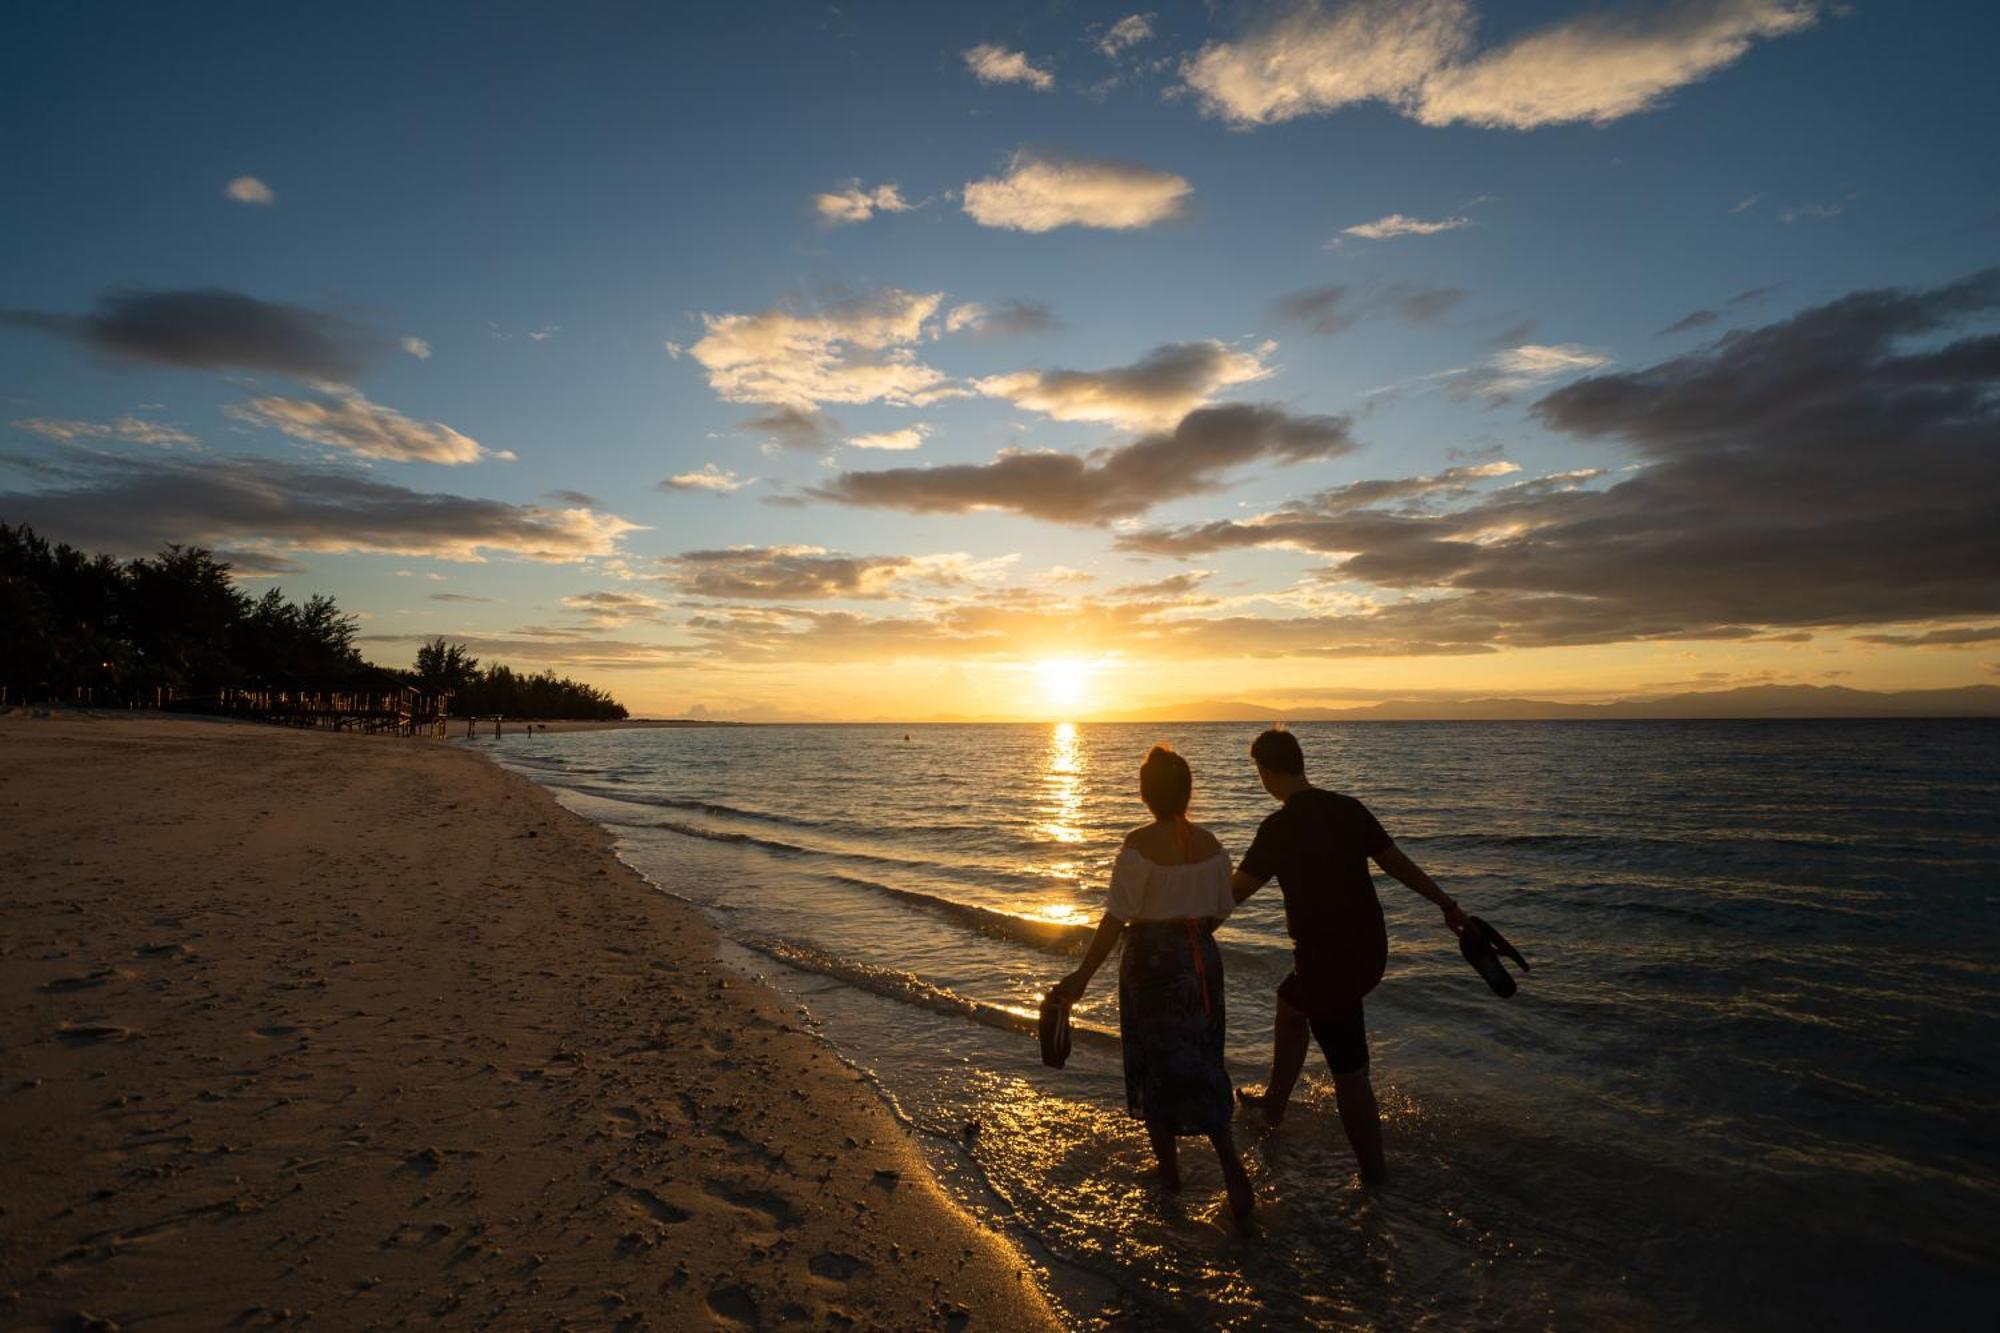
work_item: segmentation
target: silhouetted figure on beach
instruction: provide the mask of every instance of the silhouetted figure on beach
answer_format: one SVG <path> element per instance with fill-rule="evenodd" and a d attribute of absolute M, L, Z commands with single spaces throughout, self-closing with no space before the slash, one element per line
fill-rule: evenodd
<path fill-rule="evenodd" d="M 1386 964 L 1387 940 L 1382 911 L 1368 867 L 1369 861 L 1442 909 L 1446 927 L 1456 933 L 1466 928 L 1467 914 L 1397 847 L 1371 812 L 1357 799 L 1310 785 L 1297 737 L 1283 730 L 1266 730 L 1255 739 L 1250 752 L 1263 786 L 1283 807 L 1267 817 L 1232 878 L 1234 899 L 1239 904 L 1276 876 L 1284 898 L 1287 930 L 1294 942 L 1294 969 L 1278 987 L 1271 1075 L 1263 1095 L 1237 1094 L 1274 1126 L 1280 1123 L 1306 1057 L 1308 1033 L 1316 1040 L 1334 1078 L 1339 1115 L 1365 1183 L 1378 1183 L 1386 1177 L 1379 1112 L 1369 1075 L 1363 998 L 1380 980 Z"/>
<path fill-rule="evenodd" d="M 1074 1003 L 1122 936 L 1125 945 L 1119 966 L 1119 1019 L 1129 1111 L 1144 1121 L 1167 1189 L 1180 1189 L 1176 1136 L 1198 1134 L 1208 1137 L 1220 1160 L 1233 1216 L 1244 1223 L 1252 1211 L 1255 1197 L 1231 1137 L 1232 1087 L 1224 1063 L 1224 974 L 1213 930 L 1233 909 L 1229 858 L 1213 835 L 1186 819 L 1193 781 L 1186 761 L 1168 748 L 1154 747 L 1140 769 L 1140 792 L 1155 821 L 1130 831 L 1114 863 L 1107 909 L 1078 969 L 1056 986 L 1057 993 Z"/>

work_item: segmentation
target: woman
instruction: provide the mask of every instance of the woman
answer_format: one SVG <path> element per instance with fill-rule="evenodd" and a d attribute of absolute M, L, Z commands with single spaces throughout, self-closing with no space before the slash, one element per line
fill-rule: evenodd
<path fill-rule="evenodd" d="M 1214 837 L 1185 817 L 1193 786 L 1188 763 L 1168 747 L 1155 746 L 1140 768 L 1140 792 L 1155 821 L 1129 832 L 1114 863 L 1108 906 L 1080 966 L 1055 989 L 1074 1003 L 1122 936 L 1126 942 L 1119 968 L 1119 1009 L 1128 1109 L 1145 1123 L 1167 1189 L 1180 1189 L 1176 1136 L 1206 1134 L 1220 1159 L 1232 1212 L 1240 1224 L 1250 1216 L 1255 1198 L 1231 1136 L 1232 1087 L 1223 1062 L 1225 1023 L 1223 969 L 1212 932 L 1233 907 L 1230 860 Z"/>

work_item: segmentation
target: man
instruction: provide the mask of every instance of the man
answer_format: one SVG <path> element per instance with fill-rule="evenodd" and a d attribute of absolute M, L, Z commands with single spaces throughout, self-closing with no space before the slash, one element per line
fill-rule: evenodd
<path fill-rule="evenodd" d="M 1276 876 L 1284 898 L 1287 931 L 1294 941 L 1294 970 L 1278 987 L 1272 1070 L 1263 1095 L 1238 1094 L 1244 1104 L 1260 1110 L 1270 1126 L 1279 1124 L 1306 1057 L 1308 1032 L 1316 1040 L 1334 1077 L 1339 1115 L 1365 1184 L 1386 1179 L 1378 1106 L 1370 1083 L 1362 999 L 1379 981 L 1386 965 L 1387 939 L 1381 906 L 1367 864 L 1371 856 L 1381 869 L 1442 909 L 1445 925 L 1455 933 L 1466 928 L 1467 914 L 1400 850 L 1360 800 L 1310 785 L 1298 739 L 1286 730 L 1266 730 L 1253 741 L 1250 752 L 1263 786 L 1283 807 L 1266 818 L 1233 876 L 1233 895 L 1239 904 Z"/>

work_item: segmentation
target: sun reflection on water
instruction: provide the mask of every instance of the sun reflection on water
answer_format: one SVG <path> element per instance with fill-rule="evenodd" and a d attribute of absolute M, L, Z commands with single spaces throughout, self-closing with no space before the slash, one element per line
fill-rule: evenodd
<path fill-rule="evenodd" d="M 1072 722 L 1060 722 L 1053 727 L 1043 775 L 1040 808 L 1041 820 L 1036 829 L 1037 834 L 1055 842 L 1070 845 L 1082 844 L 1087 836 L 1081 824 L 1084 801 L 1084 756 L 1078 728 Z"/>

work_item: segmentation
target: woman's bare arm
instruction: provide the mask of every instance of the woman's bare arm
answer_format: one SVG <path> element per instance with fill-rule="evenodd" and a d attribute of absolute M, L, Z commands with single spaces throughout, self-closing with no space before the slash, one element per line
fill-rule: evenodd
<path fill-rule="evenodd" d="M 1081 963 L 1075 971 L 1058 983 L 1056 989 L 1072 1002 L 1081 998 L 1091 979 L 1108 956 L 1122 934 L 1125 922 L 1107 912 L 1102 918 Z"/>

